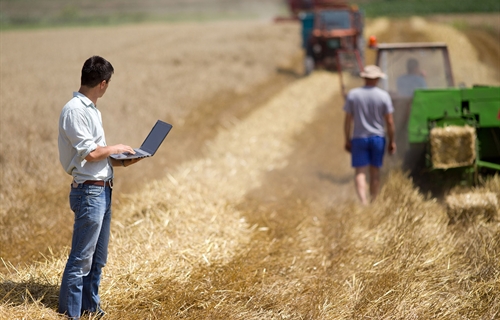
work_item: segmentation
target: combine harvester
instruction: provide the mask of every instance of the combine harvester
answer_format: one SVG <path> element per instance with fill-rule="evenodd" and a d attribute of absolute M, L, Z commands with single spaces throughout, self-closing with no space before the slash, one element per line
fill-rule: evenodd
<path fill-rule="evenodd" d="M 480 174 L 500 171 L 500 87 L 484 86 L 478 85 L 468 89 L 463 86 L 455 87 L 451 65 L 446 43 L 397 43 L 377 45 L 375 39 L 371 38 L 370 46 L 376 49 L 376 64 L 387 74 L 387 78 L 380 81 L 379 86 L 390 94 L 395 108 L 394 116 L 399 157 L 405 170 L 409 171 L 417 185 L 430 185 L 438 188 L 442 186 L 447 187 L 459 184 L 476 185 Z"/>

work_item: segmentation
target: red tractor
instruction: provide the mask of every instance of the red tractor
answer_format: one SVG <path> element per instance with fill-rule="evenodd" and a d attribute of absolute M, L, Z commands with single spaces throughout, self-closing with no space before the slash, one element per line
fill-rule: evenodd
<path fill-rule="evenodd" d="M 363 21 L 363 15 L 356 6 L 351 6 L 346 4 L 341 1 L 324 1 L 320 3 L 318 2 L 311 11 L 303 11 L 298 15 L 302 23 L 302 44 L 305 51 L 305 68 L 306 74 L 317 68 L 321 68 L 339 72 L 350 70 L 354 73 L 359 72 L 363 67 L 364 54 Z"/>

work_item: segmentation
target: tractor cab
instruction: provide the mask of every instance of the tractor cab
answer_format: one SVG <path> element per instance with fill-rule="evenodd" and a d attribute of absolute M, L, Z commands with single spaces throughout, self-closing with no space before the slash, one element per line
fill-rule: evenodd
<path fill-rule="evenodd" d="M 415 89 L 441 89 L 450 87 L 454 87 L 454 83 L 447 45 L 443 43 L 394 43 L 390 44 L 381 44 L 376 46 L 377 54 L 376 59 L 376 63 L 388 77 L 379 81 L 379 87 L 390 93 L 392 100 L 407 99 L 412 99 Z"/>
<path fill-rule="evenodd" d="M 351 19 L 349 10 L 322 10 L 317 12 L 317 18 L 315 28 L 315 30 L 326 32 L 333 32 L 343 30 L 351 29 Z"/>
<path fill-rule="evenodd" d="M 376 63 L 382 70 L 386 74 L 386 78 L 379 80 L 378 86 L 389 93 L 394 107 L 394 118 L 396 133 L 397 154 L 400 159 L 404 161 L 408 156 L 409 143 L 408 138 L 408 124 L 411 113 L 412 103 L 415 91 L 419 90 L 436 89 L 442 89 L 454 87 L 454 80 L 447 45 L 444 43 L 390 43 L 380 44 L 372 43 L 371 47 L 376 49 Z"/>

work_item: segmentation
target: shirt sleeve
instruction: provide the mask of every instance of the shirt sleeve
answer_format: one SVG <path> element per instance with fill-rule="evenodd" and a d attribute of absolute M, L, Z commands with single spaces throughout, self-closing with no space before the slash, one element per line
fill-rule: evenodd
<path fill-rule="evenodd" d="M 62 128 L 71 144 L 76 151 L 78 155 L 81 159 L 83 161 L 87 155 L 96 149 L 97 145 L 94 140 L 91 130 L 91 125 L 88 119 L 81 111 L 77 110 L 71 110 L 63 117 L 62 122 Z"/>
<path fill-rule="evenodd" d="M 420 88 L 427 88 L 427 86 L 426 81 L 424 77 L 420 77 Z"/>
<path fill-rule="evenodd" d="M 389 94 L 386 94 L 385 101 L 385 108 L 386 106 L 385 114 L 392 114 L 394 112 L 394 108 L 392 102 L 392 101 Z"/>
<path fill-rule="evenodd" d="M 346 96 L 345 102 L 343 108 L 343 110 L 347 113 L 353 114 L 352 105 L 352 99 L 350 94 L 348 92 L 347 98 Z"/>

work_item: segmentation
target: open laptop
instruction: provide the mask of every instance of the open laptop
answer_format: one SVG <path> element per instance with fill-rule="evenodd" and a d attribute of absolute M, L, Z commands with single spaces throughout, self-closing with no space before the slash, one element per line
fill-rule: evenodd
<path fill-rule="evenodd" d="M 162 121 L 158 120 L 142 144 L 140 148 L 139 148 L 133 150 L 137 153 L 133 154 L 129 153 L 113 154 L 111 156 L 113 159 L 122 160 L 141 158 L 150 157 L 154 155 L 171 129 L 172 125 Z"/>

